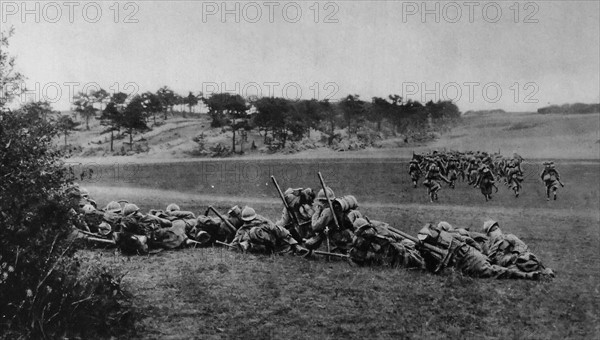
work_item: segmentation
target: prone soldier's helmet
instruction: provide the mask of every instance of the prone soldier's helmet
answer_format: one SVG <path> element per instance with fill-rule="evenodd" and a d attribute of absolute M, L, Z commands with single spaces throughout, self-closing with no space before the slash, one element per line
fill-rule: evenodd
<path fill-rule="evenodd" d="M 112 230 L 112 228 L 110 224 L 104 221 L 103 222 L 102 221 L 98 227 L 98 233 L 104 236 L 109 235 Z"/>
<path fill-rule="evenodd" d="M 247 222 L 255 219 L 257 215 L 254 209 L 250 207 L 247 206 L 243 209 L 242 214 L 242 220 Z"/>
<path fill-rule="evenodd" d="M 354 229 L 357 230 L 360 228 L 370 224 L 366 219 L 362 218 L 357 218 L 353 223 Z"/>
<path fill-rule="evenodd" d="M 328 187 L 326 188 L 327 192 L 327 197 L 324 192 L 322 188 L 318 193 L 316 197 L 317 200 L 322 201 L 326 201 L 328 196 L 330 199 L 334 199 L 335 197 L 333 190 L 330 188 Z"/>
<path fill-rule="evenodd" d="M 168 205 L 166 209 L 167 212 L 179 211 L 181 210 L 179 206 L 177 204 L 173 203 L 172 203 Z"/>
<path fill-rule="evenodd" d="M 121 206 L 118 202 L 114 201 L 112 201 L 108 203 L 104 210 L 108 212 L 119 214 L 122 210 Z"/>
<path fill-rule="evenodd" d="M 315 194 L 313 190 L 310 188 L 306 188 L 301 191 L 301 202 L 304 203 L 312 204 L 315 198 Z"/>
<path fill-rule="evenodd" d="M 362 218 L 363 217 L 359 210 L 351 210 L 347 215 L 348 220 L 354 224 L 356 221 L 357 220 Z"/>
<path fill-rule="evenodd" d="M 435 241 L 439 236 L 439 232 L 435 229 L 431 223 L 427 223 L 418 233 L 417 238 L 421 241 Z"/>
<path fill-rule="evenodd" d="M 235 206 L 231 208 L 228 212 L 228 215 L 234 217 L 239 217 L 242 213 L 241 208 L 240 210 L 239 206 L 235 205 Z"/>
<path fill-rule="evenodd" d="M 486 221 L 485 221 L 482 228 L 485 234 L 489 234 L 489 233 L 492 229 L 495 226 L 499 227 L 498 222 L 494 220 L 488 220 Z"/>
<path fill-rule="evenodd" d="M 94 212 L 96 210 L 93 205 L 89 204 L 85 204 L 82 209 L 85 214 L 90 214 Z"/>
<path fill-rule="evenodd" d="M 445 221 L 442 221 L 437 224 L 438 229 L 439 229 L 447 232 L 453 230 L 454 228 L 451 224 Z"/>
<path fill-rule="evenodd" d="M 87 189 L 83 188 L 80 187 L 79 190 L 80 194 L 82 198 L 87 199 L 89 198 L 89 191 Z"/>
<path fill-rule="evenodd" d="M 127 216 L 132 214 L 140 210 L 138 206 L 134 204 L 130 203 L 129 203 L 125 205 L 123 211 L 123 215 Z"/>

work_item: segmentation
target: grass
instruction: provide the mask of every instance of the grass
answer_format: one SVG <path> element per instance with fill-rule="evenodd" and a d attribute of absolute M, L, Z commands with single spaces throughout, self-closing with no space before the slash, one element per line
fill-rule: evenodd
<path fill-rule="evenodd" d="M 568 187 L 559 190 L 559 201 L 545 202 L 542 185 L 534 180 L 526 182 L 523 195 L 516 200 L 504 186 L 487 205 L 478 191 L 459 182 L 456 190 L 443 188 L 439 203 L 429 205 L 423 188 L 413 189 L 403 174 L 406 165 L 397 161 L 366 160 L 361 162 L 333 161 L 316 164 L 308 161 L 247 163 L 265 170 L 252 181 L 207 180 L 217 178 L 214 174 L 203 180 L 196 171 L 198 163 L 182 163 L 168 166 L 148 165 L 139 172 L 149 176 L 139 182 L 119 184 L 99 181 L 90 186 L 92 194 L 102 205 L 116 196 L 134 201 L 144 209 L 164 208 L 171 200 L 187 210 L 202 212 L 211 203 L 223 212 L 233 204 L 251 204 L 259 213 L 276 220 L 282 209 L 268 178 L 270 168 L 301 169 L 297 178 L 278 178 L 282 186 L 305 184 L 317 187 L 315 170 L 323 171 L 326 179 L 338 194 L 356 194 L 363 213 L 374 219 L 385 221 L 402 230 L 414 235 L 424 223 L 445 220 L 455 225 L 479 229 L 486 218 L 498 219 L 504 231 L 518 235 L 558 276 L 551 282 L 503 281 L 469 278 L 448 269 L 440 275 L 400 269 L 359 267 L 343 261 L 326 262 L 324 258 L 306 259 L 289 256 L 261 256 L 241 254 L 218 248 L 198 249 L 164 252 L 148 257 L 123 257 L 110 251 L 85 251 L 84 256 L 98 257 L 128 273 L 123 280 L 125 287 L 135 295 L 134 305 L 140 316 L 135 328 L 139 339 L 344 339 L 348 338 L 385 339 L 399 338 L 426 339 L 448 338 L 457 339 L 591 339 L 600 336 L 600 297 L 598 205 L 599 201 L 597 164 L 560 164 L 559 169 Z M 236 162 L 231 162 L 225 176 L 234 176 Z"/>

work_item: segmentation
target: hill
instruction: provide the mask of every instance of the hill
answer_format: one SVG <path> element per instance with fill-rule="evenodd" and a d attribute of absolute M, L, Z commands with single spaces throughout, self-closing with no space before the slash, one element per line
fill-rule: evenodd
<path fill-rule="evenodd" d="M 341 158 L 384 157 L 403 158 L 410 157 L 413 151 L 418 152 L 435 149 L 478 150 L 508 154 L 516 152 L 527 158 L 578 159 L 597 159 L 600 151 L 600 114 L 551 114 L 502 112 L 502 114 L 493 113 L 463 115 L 460 125 L 443 134 L 430 134 L 423 140 L 387 133 L 379 133 L 367 123 L 363 128 L 363 137 L 369 140 L 355 138 L 348 140 L 344 130 L 338 131 L 342 140 L 334 142 L 333 147 L 327 147 L 326 138 L 318 131 L 311 131 L 310 137 L 300 142 L 290 143 L 285 149 L 274 152 L 264 142 L 264 137 L 256 130 L 248 131 L 244 146 L 243 158 Z M 153 126 L 151 131 L 136 135 L 134 151 L 129 151 L 128 138 L 121 136 L 114 143 L 114 152 L 110 152 L 110 132 L 104 132 L 98 121 L 91 121 L 89 132 L 83 128 L 67 137 L 68 148 L 73 151 L 73 160 L 103 163 L 117 161 L 141 162 L 163 160 L 184 160 L 210 156 L 212 149 L 231 146 L 231 132 L 226 129 L 210 127 L 210 119 L 205 114 L 191 118 L 174 117 Z M 198 136 L 202 136 L 205 151 L 199 151 Z M 62 139 L 56 142 L 65 143 Z"/>

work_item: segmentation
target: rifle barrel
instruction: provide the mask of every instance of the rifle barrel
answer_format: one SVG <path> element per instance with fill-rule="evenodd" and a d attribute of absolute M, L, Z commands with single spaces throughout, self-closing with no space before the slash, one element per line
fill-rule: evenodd
<path fill-rule="evenodd" d="M 350 258 L 350 256 L 345 254 L 334 253 L 321 251 L 316 250 L 312 252 L 318 255 L 331 256 L 343 258 Z"/>
<path fill-rule="evenodd" d="M 237 230 L 234 226 L 219 213 L 214 207 L 210 206 L 209 205 L 208 209 L 213 211 L 217 216 L 231 228 L 235 231 Z"/>
<path fill-rule="evenodd" d="M 400 236 L 419 244 L 431 251 L 435 252 L 441 255 L 445 255 L 445 251 L 432 245 L 425 243 L 421 242 L 416 238 L 393 227 L 389 226 L 388 229 L 393 232 Z"/>

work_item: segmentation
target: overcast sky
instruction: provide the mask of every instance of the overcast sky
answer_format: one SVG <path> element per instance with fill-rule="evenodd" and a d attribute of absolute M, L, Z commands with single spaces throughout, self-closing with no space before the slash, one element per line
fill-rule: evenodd
<path fill-rule="evenodd" d="M 40 98 L 55 101 L 55 109 L 69 109 L 69 87 L 79 90 L 86 84 L 98 84 L 109 91 L 139 92 L 154 91 L 166 84 L 179 93 L 225 91 L 249 95 L 257 94 L 294 97 L 337 99 L 348 94 L 358 94 L 365 100 L 394 93 L 417 100 L 454 99 L 461 110 L 502 108 L 508 111 L 530 111 L 549 104 L 600 101 L 600 9 L 598 1 L 481 2 L 395 1 L 314 1 L 278 2 L 206 1 L 40 2 L 2 1 L 2 30 L 14 25 L 15 35 L 10 41 L 10 52 L 17 57 L 18 68 L 27 78 L 27 86 Z"/>

